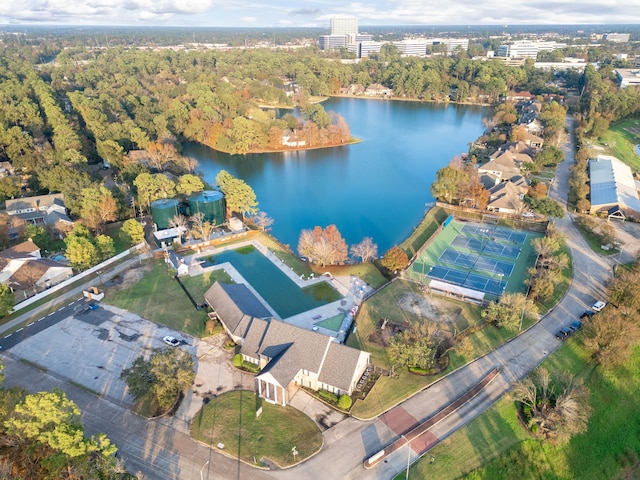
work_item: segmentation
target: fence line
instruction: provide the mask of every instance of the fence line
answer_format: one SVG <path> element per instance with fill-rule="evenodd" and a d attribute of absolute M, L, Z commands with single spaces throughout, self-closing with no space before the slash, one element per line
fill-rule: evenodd
<path fill-rule="evenodd" d="M 79 280 L 99 271 L 115 262 L 144 248 L 147 243 L 143 242 L 119 254 L 114 256 L 91 268 L 82 272 L 72 276 L 66 280 L 51 287 L 15 305 L 11 312 L 14 313 L 62 289 Z"/>

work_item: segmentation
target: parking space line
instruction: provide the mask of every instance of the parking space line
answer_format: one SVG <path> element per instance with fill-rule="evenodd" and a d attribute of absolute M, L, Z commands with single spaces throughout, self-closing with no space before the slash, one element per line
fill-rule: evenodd
<path fill-rule="evenodd" d="M 32 325 L 36 322 L 32 322 L 28 324 L 27 327 L 33 326 Z"/>
<path fill-rule="evenodd" d="M 21 328 L 17 330 L 16 333 L 21 331 L 24 329 L 22 328 Z"/>
<path fill-rule="evenodd" d="M 76 302 L 74 301 L 70 302 L 67 306 L 69 306 L 74 305 L 72 304 Z"/>
<path fill-rule="evenodd" d="M 9 334 L 4 337 L 5 339 L 10 337 L 12 334 L 13 333 Z"/>
<path fill-rule="evenodd" d="M 57 312 L 50 312 L 52 313 L 48 314 L 48 316 L 51 316 L 55 313 Z"/>
<path fill-rule="evenodd" d="M 43 320 L 44 320 L 45 317 L 42 317 L 37 320 L 39 322 Z"/>

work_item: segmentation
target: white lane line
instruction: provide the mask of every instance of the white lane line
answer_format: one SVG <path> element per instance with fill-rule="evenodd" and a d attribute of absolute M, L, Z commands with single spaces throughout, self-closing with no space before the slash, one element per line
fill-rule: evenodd
<path fill-rule="evenodd" d="M 21 328 L 17 330 L 16 333 L 21 331 L 24 329 L 22 328 Z"/>
<path fill-rule="evenodd" d="M 27 327 L 33 326 L 32 325 L 36 322 L 32 322 L 28 324 Z"/>
<path fill-rule="evenodd" d="M 9 334 L 4 337 L 5 339 L 10 337 L 12 334 Z"/>
<path fill-rule="evenodd" d="M 41 318 L 37 320 L 39 322 L 43 320 L 44 320 L 45 317 L 41 317 Z"/>
<path fill-rule="evenodd" d="M 57 312 L 51 312 L 53 313 L 48 314 L 48 316 L 51 316 Z"/>

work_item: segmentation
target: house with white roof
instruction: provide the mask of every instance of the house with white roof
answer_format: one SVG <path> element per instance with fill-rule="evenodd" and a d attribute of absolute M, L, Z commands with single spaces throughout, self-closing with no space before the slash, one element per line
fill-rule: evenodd
<path fill-rule="evenodd" d="M 590 191 L 590 199 L 591 205 L 590 214 L 606 213 L 610 218 L 624 218 L 629 217 L 640 218 L 640 200 L 631 168 L 613 156 L 598 155 L 596 159 L 589 161 Z"/>

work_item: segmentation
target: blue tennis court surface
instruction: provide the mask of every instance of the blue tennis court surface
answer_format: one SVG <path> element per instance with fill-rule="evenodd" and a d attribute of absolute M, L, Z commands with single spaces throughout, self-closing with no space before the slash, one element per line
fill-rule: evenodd
<path fill-rule="evenodd" d="M 479 275 L 439 266 L 433 266 L 428 273 L 429 277 L 465 287 L 495 295 L 500 295 L 504 292 L 507 281 L 496 280 Z"/>
<path fill-rule="evenodd" d="M 458 235 L 452 240 L 451 245 L 466 248 L 473 251 L 511 258 L 518 258 L 521 250 L 520 247 L 505 245 L 491 241 L 487 238 L 485 241 L 475 238 L 470 238 L 463 235 Z"/>
<path fill-rule="evenodd" d="M 495 240 L 496 239 L 508 241 L 517 244 L 521 245 L 525 243 L 527 235 L 526 233 L 505 229 L 495 226 L 489 227 L 470 224 L 465 224 L 462 229 L 463 232 L 474 235 L 480 235 L 488 237 Z"/>
<path fill-rule="evenodd" d="M 475 270 L 507 276 L 510 276 L 514 267 L 514 263 L 499 260 L 474 254 L 459 252 L 447 248 L 441 255 L 439 259 L 440 262 L 452 264 Z"/>

